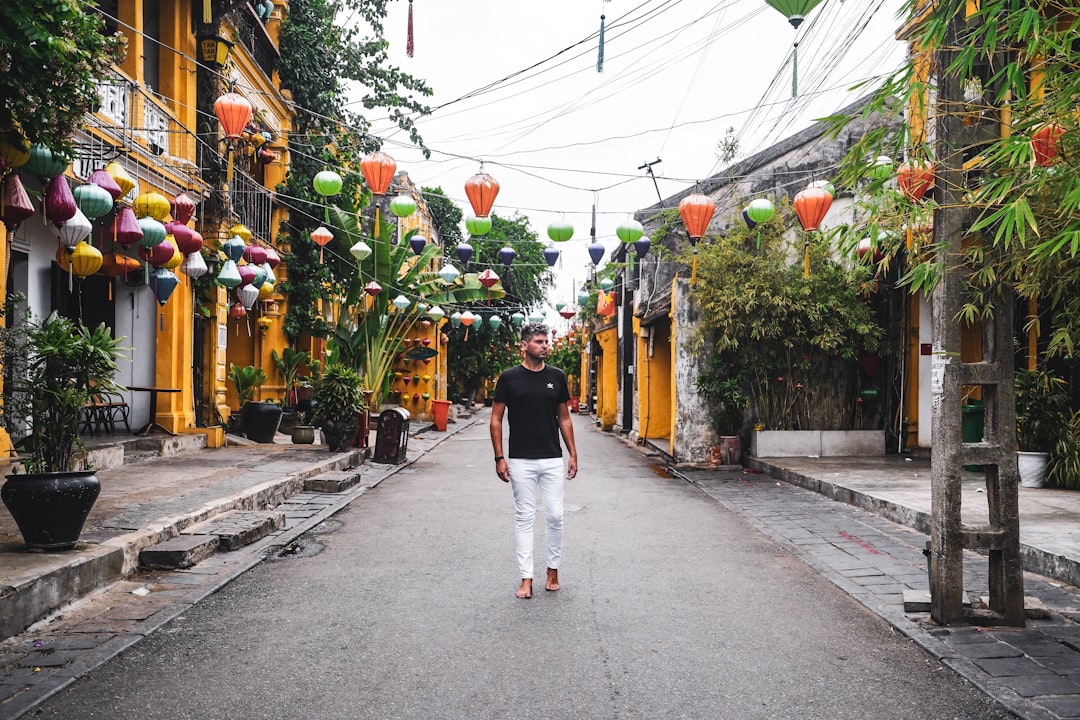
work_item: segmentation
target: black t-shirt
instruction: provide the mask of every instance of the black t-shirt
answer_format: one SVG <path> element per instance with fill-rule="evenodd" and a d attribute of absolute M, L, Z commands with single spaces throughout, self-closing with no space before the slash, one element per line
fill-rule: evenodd
<path fill-rule="evenodd" d="M 529 370 L 521 364 L 502 372 L 496 384 L 494 402 L 506 403 L 510 428 L 508 456 L 514 458 L 533 459 L 562 457 L 558 417 L 560 404 L 568 402 L 570 397 L 565 374 L 561 369 L 548 365 L 538 371 Z"/>

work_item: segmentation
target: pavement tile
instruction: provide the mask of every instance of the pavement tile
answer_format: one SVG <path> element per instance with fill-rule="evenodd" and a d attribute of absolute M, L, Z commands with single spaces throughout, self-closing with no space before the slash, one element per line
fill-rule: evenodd
<path fill-rule="evenodd" d="M 1080 675 L 1080 653 L 1068 649 L 1065 653 L 1054 655 L 1034 656 L 1029 654 L 1029 656 L 1035 657 L 1038 663 L 1059 674 L 1066 675 Z"/>
<path fill-rule="evenodd" d="M 1033 700 L 1056 715 L 1063 720 L 1068 720 L 1076 718 L 1080 718 L 1080 694 L 1072 695 L 1060 695 L 1049 697 L 1034 697 Z"/>
<path fill-rule="evenodd" d="M 64 650 L 62 651 L 48 651 L 33 653 L 26 656 L 20 664 L 25 667 L 47 667 L 52 668 L 63 667 L 86 654 L 80 650 Z"/>
<path fill-rule="evenodd" d="M 969 643 L 957 646 L 958 651 L 965 657 L 975 659 L 1008 658 L 1020 657 L 1024 655 L 1021 651 L 1004 642 L 991 642 L 989 643 Z"/>
<path fill-rule="evenodd" d="M 983 630 L 971 627 L 965 628 L 955 628 L 943 629 L 933 632 L 934 635 L 950 643 L 959 645 L 973 643 L 996 643 L 997 639 Z"/>
<path fill-rule="evenodd" d="M 973 659 L 973 662 L 987 673 L 993 677 L 1015 677 L 1054 674 L 1051 670 L 1037 663 L 1033 659 L 1022 657 L 1017 657 L 978 659 Z"/>

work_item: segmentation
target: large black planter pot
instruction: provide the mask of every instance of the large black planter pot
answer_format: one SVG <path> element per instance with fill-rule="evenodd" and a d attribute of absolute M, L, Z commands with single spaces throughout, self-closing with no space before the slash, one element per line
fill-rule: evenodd
<path fill-rule="evenodd" d="M 246 437 L 259 443 L 273 443 L 282 415 L 282 407 L 274 403 L 258 402 L 248 402 L 242 407 L 241 418 L 243 430 Z"/>
<path fill-rule="evenodd" d="M 331 452 L 346 452 L 351 448 L 352 442 L 359 428 L 359 424 L 355 418 L 339 421 L 326 421 L 322 426 L 322 434 Z"/>
<path fill-rule="evenodd" d="M 83 525 L 100 492 L 100 483 L 93 470 L 51 473 L 9 475 L 0 492 L 0 496 L 17 524 L 29 550 L 65 550 L 74 547 L 81 533 Z"/>

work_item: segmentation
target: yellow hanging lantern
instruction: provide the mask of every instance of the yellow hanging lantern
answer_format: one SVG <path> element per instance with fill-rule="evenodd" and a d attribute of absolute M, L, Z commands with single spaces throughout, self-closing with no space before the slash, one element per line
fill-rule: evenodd
<path fill-rule="evenodd" d="M 113 161 L 106 165 L 105 171 L 121 189 L 121 197 L 127 195 L 135 186 L 135 182 L 120 163 Z"/>
<path fill-rule="evenodd" d="M 268 281 L 262 284 L 259 289 L 258 300 L 266 300 L 270 298 L 274 291 L 274 284 Z"/>
<path fill-rule="evenodd" d="M 140 194 L 135 200 L 132 205 L 133 210 L 138 218 L 150 217 L 161 223 L 169 214 L 171 209 L 169 201 L 165 196 L 156 192 L 153 191 Z"/>
<path fill-rule="evenodd" d="M 245 243 L 250 243 L 252 236 L 252 231 L 242 224 L 238 224 L 231 227 L 229 231 L 231 235 L 240 237 Z"/>
<path fill-rule="evenodd" d="M 173 242 L 173 256 L 161 267 L 163 267 L 169 270 L 175 270 L 183 263 L 184 257 L 183 253 L 179 250 L 174 241 Z"/>
<path fill-rule="evenodd" d="M 70 259 L 71 270 L 76 277 L 84 278 L 93 274 L 102 268 L 103 262 L 102 252 L 90 245 L 85 241 L 80 241 L 71 252 Z"/>
<path fill-rule="evenodd" d="M 22 166 L 30 160 L 30 144 L 25 137 L 15 131 L 6 133 L 0 133 L 0 156 L 4 161 L 7 168 L 17 168 Z"/>

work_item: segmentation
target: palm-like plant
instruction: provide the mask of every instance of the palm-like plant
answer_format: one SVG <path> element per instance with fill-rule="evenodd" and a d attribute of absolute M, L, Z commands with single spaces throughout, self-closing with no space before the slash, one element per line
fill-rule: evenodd
<path fill-rule="evenodd" d="M 424 315 L 417 303 L 437 304 L 445 294 L 455 303 L 479 301 L 487 297 L 501 298 L 504 294 L 499 284 L 486 290 L 474 274 L 462 276 L 449 288 L 431 268 L 433 262 L 440 254 L 440 247 L 430 243 L 417 255 L 408 244 L 417 231 L 409 231 L 396 245 L 390 242 L 394 229 L 391 224 L 379 221 L 377 239 L 365 235 L 355 213 L 331 207 L 329 215 L 339 246 L 350 248 L 362 239 L 373 249 L 371 255 L 357 264 L 356 274 L 349 278 L 339 294 L 337 320 L 328 348 L 328 362 L 343 362 L 360 371 L 363 386 L 372 392 L 371 406 L 378 407 L 388 392 L 395 358 L 404 348 L 404 339 L 410 335 Z M 398 310 L 390 301 L 400 293 L 414 302 L 408 309 Z M 365 285 L 374 281 L 383 289 L 373 296 L 365 291 Z"/>

